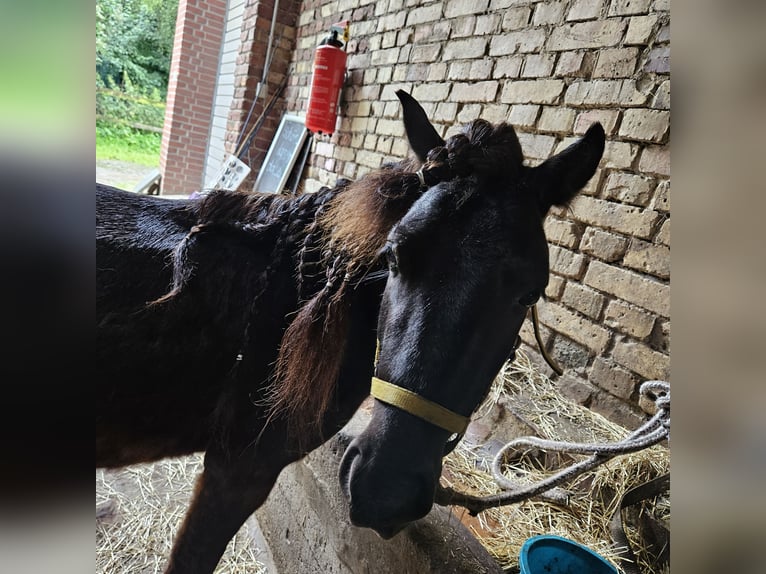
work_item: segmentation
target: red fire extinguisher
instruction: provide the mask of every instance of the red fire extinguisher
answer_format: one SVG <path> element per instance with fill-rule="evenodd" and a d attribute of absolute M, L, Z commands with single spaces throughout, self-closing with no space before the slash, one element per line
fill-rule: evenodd
<path fill-rule="evenodd" d="M 347 56 L 345 49 L 348 38 L 348 20 L 331 26 L 330 35 L 321 42 L 315 52 L 312 80 L 305 122 L 306 126 L 311 132 L 330 135 L 334 132 L 337 116 L 338 102 L 344 79 Z"/>

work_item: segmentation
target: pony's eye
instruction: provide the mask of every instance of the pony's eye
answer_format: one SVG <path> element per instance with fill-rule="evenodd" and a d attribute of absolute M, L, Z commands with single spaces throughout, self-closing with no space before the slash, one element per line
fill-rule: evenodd
<path fill-rule="evenodd" d="M 398 274 L 399 268 L 397 255 L 395 246 L 391 245 L 387 245 L 384 251 L 385 255 L 388 265 L 390 273 L 394 275 Z"/>
<path fill-rule="evenodd" d="M 536 303 L 540 298 L 540 291 L 530 291 L 518 299 L 519 304 L 525 307 L 531 307 L 536 304 Z"/>

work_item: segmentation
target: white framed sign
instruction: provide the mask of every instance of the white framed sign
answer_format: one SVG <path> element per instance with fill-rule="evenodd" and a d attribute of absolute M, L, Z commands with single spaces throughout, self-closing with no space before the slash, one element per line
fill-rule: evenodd
<path fill-rule="evenodd" d="M 283 189 L 307 136 L 309 132 L 305 126 L 304 119 L 298 116 L 286 114 L 282 118 L 273 140 L 270 146 L 253 188 L 254 192 L 282 193 Z"/>

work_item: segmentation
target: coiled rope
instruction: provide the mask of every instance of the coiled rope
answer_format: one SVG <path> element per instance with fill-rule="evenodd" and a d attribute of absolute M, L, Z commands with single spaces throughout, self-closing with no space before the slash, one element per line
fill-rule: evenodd
<path fill-rule="evenodd" d="M 657 444 L 669 437 L 670 423 L 670 384 L 664 381 L 653 380 L 644 382 L 640 388 L 640 393 L 654 402 L 657 409 L 653 417 L 622 440 L 615 443 L 577 443 L 562 441 L 554 441 L 531 436 L 518 438 L 506 444 L 495 456 L 491 467 L 493 478 L 504 491 L 500 493 L 483 497 L 470 495 L 439 485 L 436 492 L 435 503 L 442 505 L 461 505 L 473 516 L 486 509 L 520 502 L 538 496 L 550 502 L 565 505 L 568 501 L 568 495 L 565 490 L 554 488 L 563 483 L 567 482 L 617 456 L 636 452 Z M 503 466 L 509 459 L 510 451 L 534 448 L 555 452 L 592 455 L 587 459 L 576 463 L 543 480 L 531 485 L 522 487 L 504 475 Z"/>

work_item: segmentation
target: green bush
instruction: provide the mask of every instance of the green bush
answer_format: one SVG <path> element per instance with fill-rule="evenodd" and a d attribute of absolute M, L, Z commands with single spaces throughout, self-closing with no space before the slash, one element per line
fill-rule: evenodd
<path fill-rule="evenodd" d="M 161 129 L 163 124 L 165 111 L 165 104 L 156 91 L 148 96 L 141 96 L 127 93 L 114 89 L 96 89 L 96 115 L 99 120 L 106 120 L 116 123 L 141 124 Z"/>

